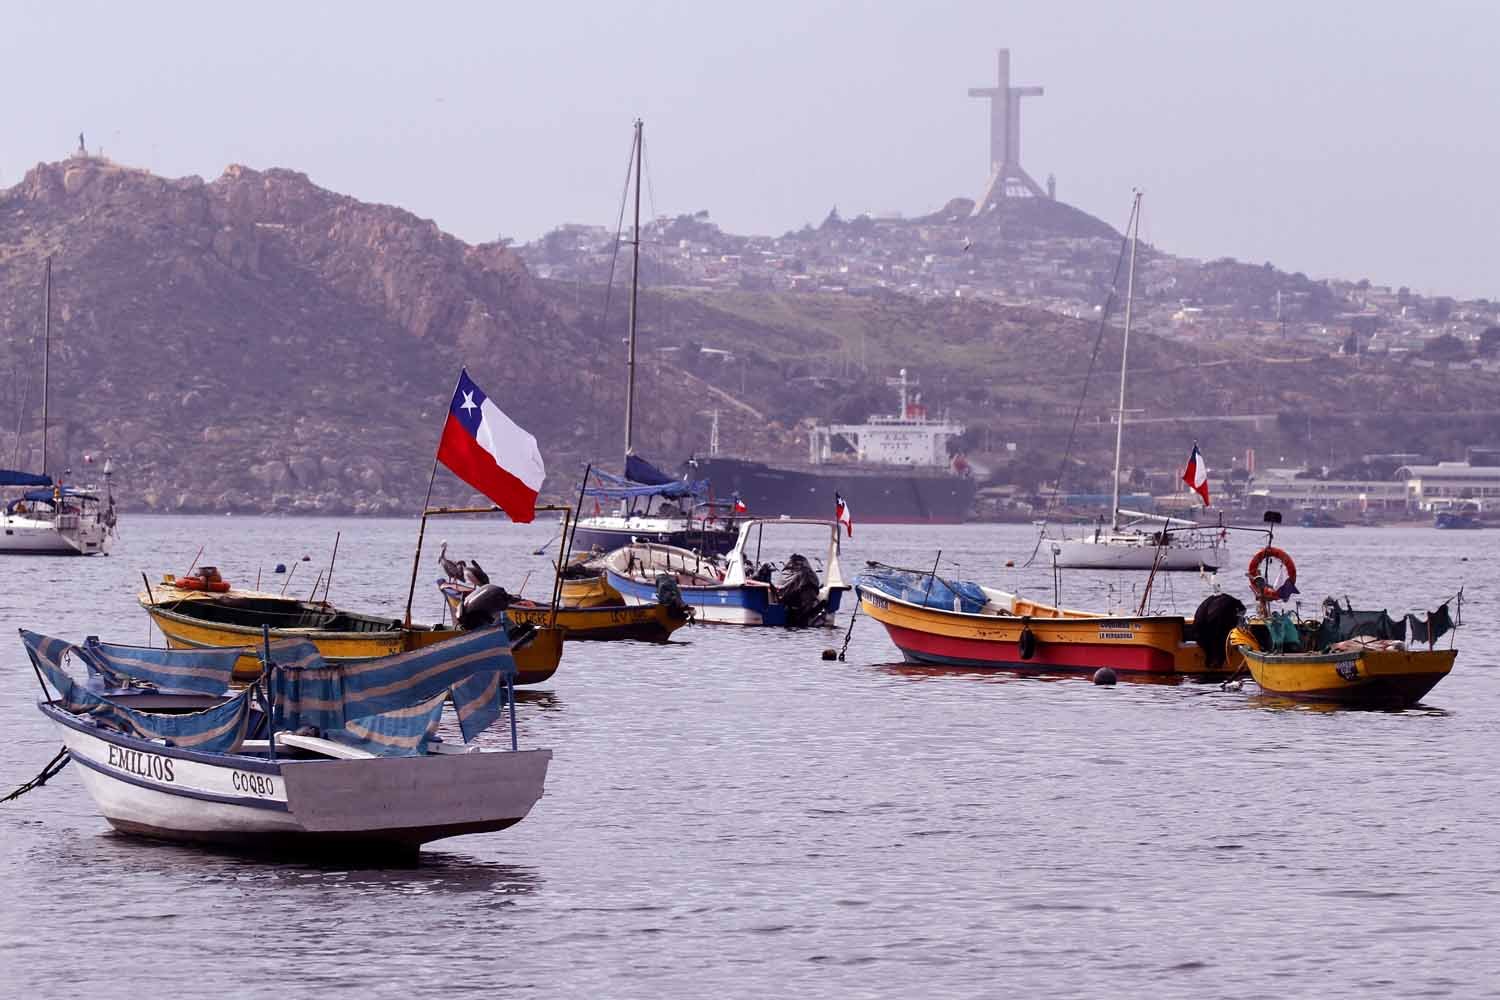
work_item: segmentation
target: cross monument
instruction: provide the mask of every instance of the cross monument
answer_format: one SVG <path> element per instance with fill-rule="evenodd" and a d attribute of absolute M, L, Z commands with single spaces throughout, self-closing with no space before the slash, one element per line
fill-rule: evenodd
<path fill-rule="evenodd" d="M 1013 195 L 1045 197 L 1043 190 L 1020 166 L 1020 102 L 1023 97 L 1043 96 L 1043 87 L 1011 87 L 1010 82 L 1010 54 L 1008 49 L 999 49 L 998 54 L 998 79 L 996 87 L 968 89 L 968 96 L 988 98 L 990 102 L 990 176 L 983 193 L 976 202 L 972 214 L 977 216 L 998 200 Z"/>

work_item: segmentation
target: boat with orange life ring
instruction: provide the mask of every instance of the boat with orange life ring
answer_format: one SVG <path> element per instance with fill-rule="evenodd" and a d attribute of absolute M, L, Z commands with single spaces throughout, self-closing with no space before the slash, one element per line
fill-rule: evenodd
<path fill-rule="evenodd" d="M 224 580 L 215 566 L 204 566 L 195 574 L 172 578 L 167 582 L 173 587 L 180 590 L 199 591 L 218 593 L 227 593 L 230 589 L 230 585 Z"/>
<path fill-rule="evenodd" d="M 1285 550 L 1268 544 L 1259 550 L 1252 556 L 1247 571 L 1251 591 L 1258 601 L 1285 600 L 1288 596 L 1299 592 L 1296 587 L 1297 572 L 1295 563 Z M 1276 587 L 1271 587 L 1262 569 L 1269 560 L 1275 560 L 1282 568 L 1283 583 Z"/>

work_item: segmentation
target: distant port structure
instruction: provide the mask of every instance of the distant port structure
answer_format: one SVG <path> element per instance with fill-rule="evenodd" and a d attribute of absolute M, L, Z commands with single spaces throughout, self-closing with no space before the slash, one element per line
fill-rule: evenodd
<path fill-rule="evenodd" d="M 968 96 L 988 99 L 990 103 L 990 174 L 982 194 L 975 202 L 972 214 L 977 216 L 1007 197 L 1055 197 L 1055 182 L 1049 176 L 1047 192 L 1020 165 L 1021 140 L 1020 123 L 1021 102 L 1023 98 L 1043 96 L 1045 90 L 1039 86 L 1011 86 L 1010 49 L 997 49 L 997 83 L 994 87 L 969 88 Z"/>

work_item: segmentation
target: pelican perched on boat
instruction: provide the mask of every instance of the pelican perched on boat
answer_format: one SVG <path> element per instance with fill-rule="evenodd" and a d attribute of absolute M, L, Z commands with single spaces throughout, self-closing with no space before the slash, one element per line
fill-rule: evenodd
<path fill-rule="evenodd" d="M 467 565 L 465 561 L 460 560 L 456 561 L 446 558 L 447 544 L 445 540 L 440 543 L 440 550 L 438 556 L 438 560 L 443 570 L 451 581 L 464 582 Z"/>

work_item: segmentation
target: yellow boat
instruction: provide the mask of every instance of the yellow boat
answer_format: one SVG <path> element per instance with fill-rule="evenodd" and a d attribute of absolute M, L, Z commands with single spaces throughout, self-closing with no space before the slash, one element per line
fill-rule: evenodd
<path fill-rule="evenodd" d="M 303 601 L 273 593 L 232 589 L 222 592 L 179 590 L 166 580 L 160 585 L 138 595 L 139 601 L 171 648 L 252 647 L 235 665 L 234 680 L 245 683 L 261 673 L 257 650 L 262 638 L 262 625 L 270 625 L 271 638 L 301 638 L 311 640 L 325 658 L 335 661 L 372 658 L 420 648 L 461 634 L 456 628 L 404 624 L 402 619 L 345 611 L 327 603 Z M 539 684 L 553 677 L 563 650 L 564 629 L 540 622 L 534 641 L 516 652 L 517 685 Z"/>
<path fill-rule="evenodd" d="M 572 558 L 561 574 L 560 593 L 560 605 L 566 608 L 589 608 L 625 605 L 624 597 L 609 583 L 602 565 L 594 562 L 600 557 L 598 553 L 591 552 Z"/>
<path fill-rule="evenodd" d="M 1243 663 L 1263 692 L 1292 699 L 1335 703 L 1354 707 L 1403 708 L 1416 703 L 1451 672 L 1458 652 L 1454 649 L 1407 649 L 1403 643 L 1392 640 L 1347 639 L 1324 650 L 1288 652 L 1267 652 L 1254 624 L 1234 629 L 1229 639 L 1236 668 Z"/>
<path fill-rule="evenodd" d="M 555 623 L 572 640 L 633 640 L 663 642 L 691 619 L 693 609 L 684 604 L 675 606 L 659 603 L 638 605 L 572 607 L 564 606 L 557 609 Z M 518 598 L 506 608 L 506 613 L 514 622 L 529 622 L 540 627 L 552 621 L 553 611 L 549 605 Z M 463 598 L 473 588 L 447 580 L 438 585 L 456 621 Z"/>
<path fill-rule="evenodd" d="M 863 574 L 855 583 L 861 604 L 868 615 L 882 623 L 908 663 L 1034 671 L 1092 671 L 1106 666 L 1119 672 L 1159 676 L 1183 675 L 1212 676 L 1230 672 L 1224 663 L 1211 664 L 1197 640 L 1193 622 L 1181 616 L 1110 615 L 1046 605 L 976 584 L 959 583 L 956 590 L 937 578 L 937 589 L 925 583 L 925 577 L 908 579 L 890 571 Z"/>

